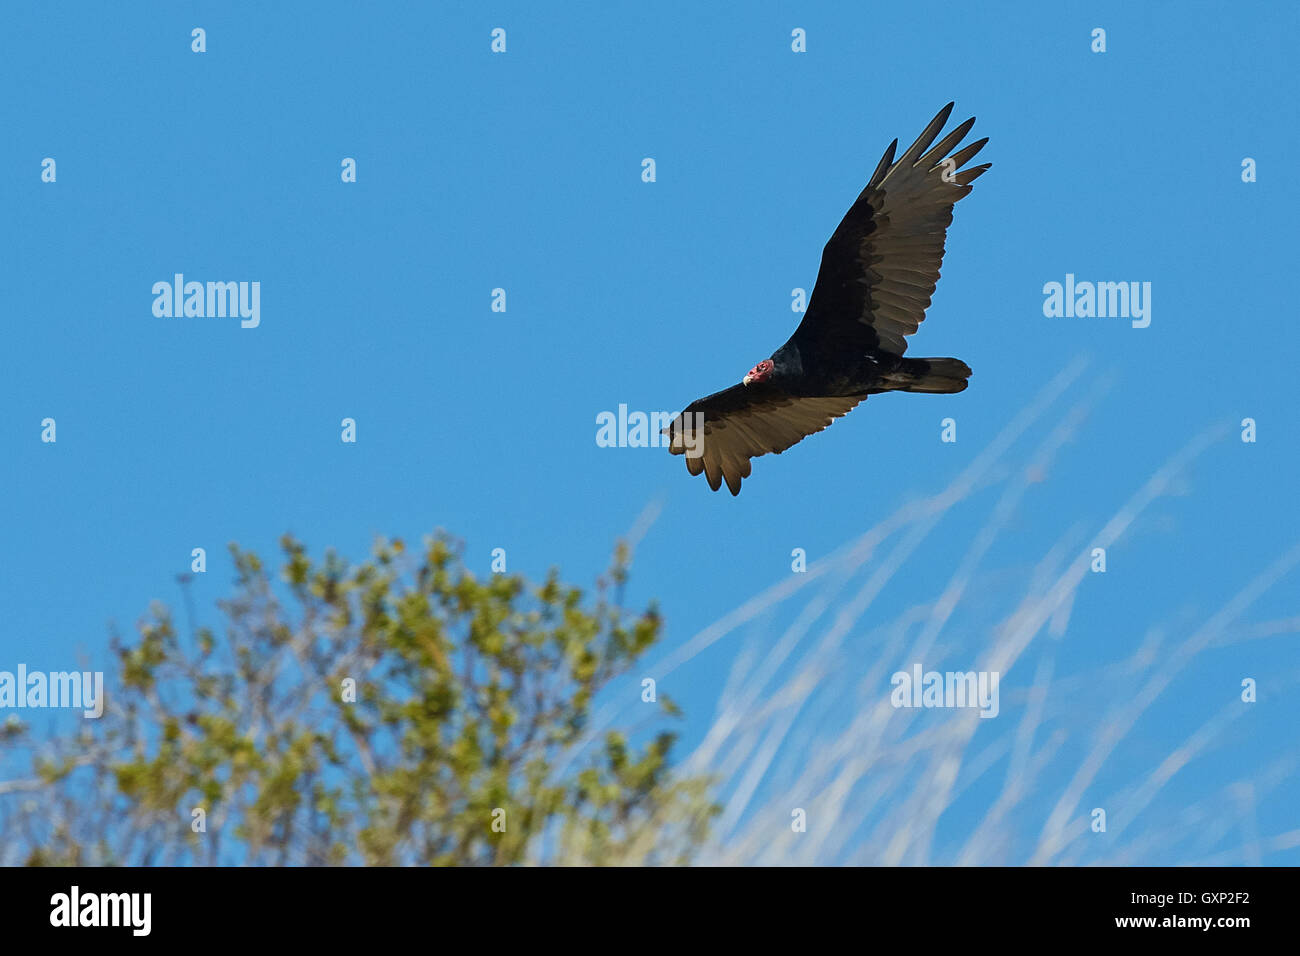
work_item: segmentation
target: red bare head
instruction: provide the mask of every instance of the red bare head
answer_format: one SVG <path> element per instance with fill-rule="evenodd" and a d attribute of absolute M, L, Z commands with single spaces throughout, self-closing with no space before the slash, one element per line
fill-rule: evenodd
<path fill-rule="evenodd" d="M 774 369 L 774 364 L 770 359 L 766 359 L 754 366 L 744 378 L 742 382 L 746 385 L 753 383 L 761 383 L 767 380 L 771 375 Z"/>

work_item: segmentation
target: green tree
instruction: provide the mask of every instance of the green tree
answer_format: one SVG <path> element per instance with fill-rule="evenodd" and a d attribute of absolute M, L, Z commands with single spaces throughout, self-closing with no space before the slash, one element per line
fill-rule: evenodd
<path fill-rule="evenodd" d="M 377 542 L 372 559 L 352 566 L 331 551 L 315 563 L 298 540 L 283 538 L 282 583 L 274 585 L 258 556 L 231 545 L 237 576 L 234 596 L 220 603 L 222 635 L 204 627 L 183 638 L 165 606 L 153 605 L 131 645 L 112 640 L 121 673 L 108 686 L 105 716 L 83 722 L 77 736 L 34 741 L 28 729 L 11 721 L 3 729 L 9 767 L 18 756 L 32 759 L 32 774 L 0 783 L 0 824 L 10 861 L 37 864 L 561 864 L 684 863 L 704 840 L 714 813 L 706 779 L 677 779 L 667 762 L 674 735 L 640 727 L 593 736 L 592 701 L 618 677 L 626 679 L 609 693 L 640 693 L 640 682 L 628 670 L 660 636 L 660 619 L 654 608 L 629 614 L 621 606 L 629 556 L 621 544 L 593 596 L 562 583 L 554 570 L 540 586 L 506 573 L 479 579 L 466 569 L 457 543 L 439 533 L 416 558 L 398 540 Z M 646 709 L 649 723 L 678 712 L 663 695 Z"/>

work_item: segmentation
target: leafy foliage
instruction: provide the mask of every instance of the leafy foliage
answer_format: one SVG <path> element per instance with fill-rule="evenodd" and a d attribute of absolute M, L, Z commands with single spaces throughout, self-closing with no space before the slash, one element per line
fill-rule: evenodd
<path fill-rule="evenodd" d="M 273 584 L 258 555 L 231 546 L 237 577 L 234 596 L 220 603 L 224 635 L 205 628 L 183 640 L 164 606 L 152 607 L 134 644 L 112 643 L 121 670 L 102 719 L 84 721 L 76 738 L 33 742 L 27 729 L 9 723 L 0 737 L 10 760 L 29 749 L 35 776 L 0 783 L 0 829 L 20 836 L 5 849 L 30 864 L 354 864 L 683 863 L 704 840 L 714 812 L 705 779 L 677 780 L 667 763 L 674 736 L 662 731 L 637 748 L 638 728 L 594 736 L 592 710 L 597 694 L 627 672 L 661 634 L 655 608 L 631 615 L 620 606 L 629 557 L 621 546 L 591 599 L 552 573 L 537 587 L 517 575 L 497 574 L 481 580 L 466 569 L 457 543 L 439 533 L 416 561 L 399 540 L 377 542 L 372 558 L 353 567 L 331 551 L 315 563 L 298 540 L 283 538 L 282 586 Z M 662 696 L 655 707 L 677 712 Z"/>

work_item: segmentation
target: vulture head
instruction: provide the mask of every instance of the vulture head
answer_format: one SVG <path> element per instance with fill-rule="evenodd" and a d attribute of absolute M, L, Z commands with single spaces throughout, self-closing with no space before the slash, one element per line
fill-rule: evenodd
<path fill-rule="evenodd" d="M 744 377 L 743 382 L 746 386 L 752 383 L 761 383 L 769 379 L 774 370 L 774 362 L 770 359 L 765 359 L 752 368 Z"/>

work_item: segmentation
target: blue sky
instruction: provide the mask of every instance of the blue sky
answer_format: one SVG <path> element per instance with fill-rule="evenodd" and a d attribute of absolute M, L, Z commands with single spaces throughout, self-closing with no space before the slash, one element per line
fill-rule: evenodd
<path fill-rule="evenodd" d="M 870 5 L 569 5 L 562 14 L 525 3 L 318 5 L 139 3 L 121 9 L 86 3 L 12 9 L 2 57 L 6 347 L 0 351 L 5 493 L 0 498 L 3 662 L 64 668 L 78 650 L 105 666 L 109 625 L 129 631 L 153 598 L 177 605 L 191 547 L 207 547 L 210 569 L 194 586 L 203 624 L 231 586 L 228 541 L 269 554 L 283 532 L 360 557 L 378 534 L 414 539 L 440 526 L 458 535 L 485 574 L 493 547 L 506 548 L 510 570 L 589 582 L 648 502 L 663 508 L 638 550 L 630 597 L 661 602 L 669 651 L 763 588 L 788 578 L 793 547 L 815 561 L 911 501 L 940 491 L 1070 362 L 1090 361 L 1061 410 L 1105 377 L 1112 386 L 1011 519 L 987 560 L 1014 580 L 1073 526 L 1087 539 L 1161 465 L 1207 427 L 1231 429 L 1135 527 L 1076 602 L 1057 667 L 1066 673 L 1125 659 L 1157 623 L 1180 635 L 1213 613 L 1299 538 L 1293 304 L 1296 7 L 1276 4 Z M 791 289 L 813 286 L 821 247 L 893 137 L 906 146 L 949 99 L 957 121 L 974 114 L 993 168 L 957 207 L 939 287 L 911 354 L 961 356 L 975 371 L 969 391 L 956 396 L 880 396 L 783 456 L 758 459 L 740 497 L 712 493 L 663 450 L 598 448 L 595 417 L 604 410 L 672 411 L 737 380 L 792 332 Z M 1296 745 L 1295 635 L 1212 648 L 1153 712 L 1137 744 L 1112 756 L 1112 783 L 1134 778 L 1238 693 L 1239 676 L 1276 679 L 1213 760 L 1191 765 L 1162 796 L 1170 812 Z M 180 272 L 192 279 L 260 281 L 261 323 L 153 316 L 151 286 Z M 1152 283 L 1152 323 L 1043 316 L 1043 283 L 1077 279 Z M 882 616 L 934 598 L 989 508 L 951 513 L 884 597 Z M 685 705 L 684 744 L 700 739 L 738 644 L 727 639 L 663 687 Z M 1295 574 L 1250 606 L 1245 624 L 1295 617 Z M 1263 834 L 1296 829 L 1294 779 L 1258 807 Z M 957 420 L 958 442 L 939 442 L 942 418 Z M 357 420 L 357 444 L 339 441 L 342 418 Z M 507 30 L 507 53 L 489 52 L 492 28 Z M 1243 417 L 1257 420 L 1257 442 L 1237 440 Z M 357 183 L 340 182 L 342 158 L 357 159 Z M 43 418 L 57 419 L 57 444 L 40 442 Z M 983 646 L 974 610 L 961 642 Z M 790 51 L 793 28 L 807 30 L 807 53 Z M 206 29 L 207 52 L 190 51 L 192 28 Z M 657 182 L 641 182 L 642 158 L 655 158 Z M 1093 28 L 1106 29 L 1107 52 L 1090 51 Z M 43 158 L 57 160 L 57 182 L 41 182 Z M 1257 161 L 1258 182 L 1242 183 L 1243 158 Z M 490 310 L 495 287 L 506 289 L 507 312 Z"/>

